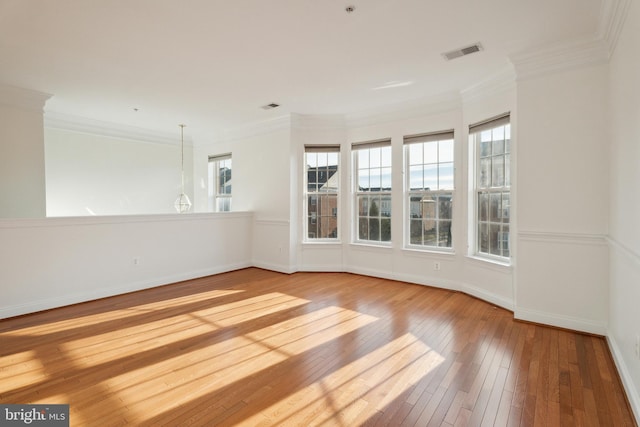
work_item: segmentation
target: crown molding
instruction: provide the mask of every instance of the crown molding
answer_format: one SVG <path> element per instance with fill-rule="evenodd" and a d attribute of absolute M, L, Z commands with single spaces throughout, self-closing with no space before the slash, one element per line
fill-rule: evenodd
<path fill-rule="evenodd" d="M 138 142 L 152 143 L 168 145 L 179 145 L 180 140 L 178 134 L 160 132 L 132 126 L 109 122 L 72 115 L 50 111 L 46 111 L 44 115 L 44 127 L 48 128 L 112 138 L 137 141 Z M 185 145 L 194 145 L 191 137 L 185 137 Z"/>
<path fill-rule="evenodd" d="M 589 38 L 585 39 L 579 39 L 568 42 L 549 46 L 533 51 L 515 54 L 510 56 L 510 59 L 515 68 L 517 80 L 520 81 L 544 75 L 582 67 L 585 66 L 606 63 L 609 58 L 609 51 L 607 45 L 602 39 L 594 38 Z"/>
<path fill-rule="evenodd" d="M 492 96 L 496 94 L 510 91 L 515 89 L 516 86 L 515 81 L 516 75 L 512 66 L 508 66 L 488 78 L 477 83 L 469 87 L 464 89 L 460 92 L 462 100 L 465 104 Z"/>
<path fill-rule="evenodd" d="M 349 127 L 362 127 L 401 120 L 447 112 L 461 108 L 462 103 L 460 93 L 452 91 L 410 101 L 385 105 L 378 108 L 351 113 L 345 115 L 345 125 Z"/>
<path fill-rule="evenodd" d="M 594 35 L 557 44 L 542 47 L 538 49 L 514 54 L 509 57 L 516 71 L 517 81 L 586 66 L 607 63 L 614 51 L 631 4 L 633 0 L 603 0 L 600 11 L 597 31 Z"/>
<path fill-rule="evenodd" d="M 226 142 L 230 142 L 267 134 L 279 131 L 290 130 L 292 118 L 290 114 L 286 114 L 268 120 L 250 123 L 242 126 L 230 129 L 210 137 L 211 142 L 217 143 Z"/>
<path fill-rule="evenodd" d="M 25 110 L 42 113 L 46 102 L 52 95 L 50 94 L 23 88 L 0 84 L 0 104 Z"/>
<path fill-rule="evenodd" d="M 293 128 L 305 130 L 316 130 L 320 131 L 327 130 L 341 130 L 346 129 L 345 116 L 340 114 L 324 115 L 312 115 L 292 113 L 291 116 L 291 127 Z"/>
<path fill-rule="evenodd" d="M 624 25 L 632 0 L 604 0 L 601 7 L 598 33 L 597 37 L 607 44 L 609 58 L 615 50 L 618 40 L 620 34 Z"/>

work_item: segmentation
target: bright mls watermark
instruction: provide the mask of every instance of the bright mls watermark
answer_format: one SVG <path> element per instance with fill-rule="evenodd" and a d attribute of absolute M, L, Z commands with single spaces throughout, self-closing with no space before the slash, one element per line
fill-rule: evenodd
<path fill-rule="evenodd" d="M 21 426 L 64 427 L 69 427 L 69 405 L 61 404 L 0 404 L 0 426 Z"/>

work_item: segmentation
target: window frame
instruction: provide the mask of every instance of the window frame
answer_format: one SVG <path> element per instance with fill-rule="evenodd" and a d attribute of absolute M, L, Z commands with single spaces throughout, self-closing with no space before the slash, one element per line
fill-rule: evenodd
<path fill-rule="evenodd" d="M 305 145 L 303 155 L 303 215 L 303 243 L 339 243 L 341 239 L 340 215 L 341 207 L 340 187 L 341 175 L 341 149 L 340 145 L 330 145 Z M 331 178 L 335 176 L 335 191 L 329 188 L 325 191 L 309 191 L 309 175 L 308 168 L 307 153 L 335 153 L 337 158 L 336 171 L 331 177 L 327 176 L 327 181 Z M 318 215 L 317 208 L 323 204 L 319 203 L 321 195 L 330 195 L 335 197 L 335 207 L 331 206 L 331 215 L 323 216 L 335 218 L 336 224 L 336 232 L 335 237 L 316 237 L 318 233 L 318 221 L 322 224 L 323 215 Z M 315 215 L 310 215 L 309 202 L 316 207 Z M 315 230 L 309 230 L 310 221 L 316 226 Z M 314 194 L 316 198 L 310 199 Z M 331 168 L 328 164 L 326 168 Z M 310 237 L 312 233 L 314 237 Z"/>
<path fill-rule="evenodd" d="M 352 202 L 353 209 L 352 224 L 352 243 L 358 244 L 387 247 L 391 247 L 393 240 L 392 229 L 393 169 L 393 152 L 390 138 L 380 139 L 380 140 L 352 143 L 351 147 L 352 155 L 352 170 L 354 171 L 352 177 L 352 191 L 353 195 Z M 382 150 L 380 153 L 380 165 L 371 167 L 371 162 L 369 157 L 369 163 L 367 168 L 360 168 L 359 161 L 359 155 L 363 150 L 382 149 L 388 148 L 389 154 L 389 159 L 387 163 L 383 159 Z M 378 191 L 371 191 L 371 187 L 367 190 L 360 190 L 359 179 L 361 170 L 368 170 L 371 178 L 371 171 L 375 169 L 379 169 L 380 175 L 380 186 Z M 371 219 L 379 218 L 378 239 L 364 239 L 360 238 L 360 220 L 365 218 L 368 220 L 367 229 L 367 234 L 371 233 Z M 368 215 L 360 215 L 360 198 L 365 197 L 377 197 L 379 201 L 378 214 L 376 217 L 371 217 L 371 208 L 368 202 L 366 203 Z M 388 190 L 382 190 L 383 186 L 383 169 L 389 169 L 389 186 Z M 383 236 L 383 218 L 388 225 L 389 240 L 382 240 Z M 388 205 L 388 215 L 383 215 L 383 208 Z"/>
<path fill-rule="evenodd" d="M 511 187 L 512 141 L 510 113 L 506 113 L 469 126 L 469 138 L 473 151 L 474 158 L 473 185 L 473 234 L 471 247 L 473 252 L 473 256 L 477 258 L 500 263 L 510 265 L 512 257 L 512 233 L 513 224 L 511 210 L 512 189 Z M 504 146 L 501 154 L 493 153 L 494 139 L 492 135 L 490 142 L 491 150 L 487 156 L 483 156 L 481 152 L 482 133 L 496 129 L 504 126 Z M 502 157 L 503 161 L 502 167 L 503 171 L 502 181 L 504 185 L 493 185 L 493 158 Z M 500 253 L 504 253 L 505 240 L 507 243 L 508 255 L 499 255 L 491 253 L 491 225 L 499 227 L 496 239 L 496 244 Z M 482 161 L 486 157 L 490 162 L 488 170 L 488 186 L 480 187 L 480 175 L 482 168 Z M 496 218 L 502 221 L 492 221 L 491 198 L 499 195 L 500 201 L 496 211 Z M 487 227 L 487 252 L 482 251 L 482 240 L 480 236 L 480 229 L 484 223 Z M 486 220 L 481 219 L 481 200 L 483 193 L 487 195 L 485 211 Z M 508 220 L 504 220 L 504 195 L 508 195 Z M 508 228 L 508 238 L 504 238 L 504 225 Z"/>
<path fill-rule="evenodd" d="M 227 161 L 232 162 L 232 153 L 225 153 L 227 154 L 213 155 L 208 157 L 209 190 L 208 193 L 208 205 L 209 211 L 216 212 L 228 212 L 232 211 L 232 190 L 227 193 L 220 193 L 220 182 L 221 163 Z M 224 200 L 226 201 L 222 205 L 228 205 L 228 209 L 219 209 L 220 204 L 217 202 Z M 232 163 L 229 166 L 231 176 L 227 183 L 232 181 L 233 168 Z"/>
<path fill-rule="evenodd" d="M 453 233 L 454 220 L 455 178 L 456 163 L 455 148 L 455 134 L 453 129 L 423 134 L 405 136 L 403 140 L 404 168 L 404 204 L 405 210 L 403 219 L 404 229 L 404 245 L 406 249 L 432 252 L 451 253 L 455 251 Z M 412 243 L 412 222 L 416 220 L 412 216 L 412 201 L 413 197 L 419 197 L 423 200 L 427 197 L 434 198 L 435 207 L 433 220 L 436 226 L 436 245 L 424 244 L 424 232 L 422 236 L 422 243 Z M 435 166 L 436 171 L 437 188 L 433 190 L 425 190 L 423 181 L 423 189 L 411 190 L 411 172 L 412 166 L 421 166 L 423 173 L 426 166 Z M 411 145 L 421 144 L 423 150 L 426 144 L 436 143 L 436 157 L 435 162 L 425 163 L 424 151 L 422 161 L 412 165 L 411 158 Z M 450 188 L 440 188 L 441 165 L 451 164 L 451 171 L 452 175 Z M 440 246 L 440 224 L 449 222 L 449 246 Z M 440 155 L 441 143 L 451 141 L 451 160 L 441 161 Z M 449 197 L 449 213 L 448 218 L 442 218 L 440 214 L 440 200 L 442 196 Z M 425 219 L 423 214 L 420 219 L 424 223 Z"/>

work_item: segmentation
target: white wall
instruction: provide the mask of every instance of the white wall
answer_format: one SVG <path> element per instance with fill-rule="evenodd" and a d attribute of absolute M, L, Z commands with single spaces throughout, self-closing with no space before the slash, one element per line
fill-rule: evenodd
<path fill-rule="evenodd" d="M 0 85 L 0 218 L 36 218 L 45 216 L 45 166 L 43 136 L 43 107 L 48 95 L 23 89 L 8 87 Z"/>
<path fill-rule="evenodd" d="M 292 165 L 290 139 L 290 130 L 288 126 L 281 129 L 250 137 L 231 139 L 220 142 L 197 145 L 194 152 L 194 169 L 196 209 L 201 212 L 207 210 L 207 164 L 209 155 L 232 153 L 232 210 L 237 211 L 254 211 L 253 238 L 253 263 L 257 266 L 283 272 L 291 272 L 295 270 L 293 259 L 294 254 L 290 245 L 291 231 L 290 211 L 291 207 L 291 171 Z"/>
<path fill-rule="evenodd" d="M 203 276 L 251 266 L 251 229 L 252 215 L 248 213 L 219 214 L 159 215 L 0 220 L 0 259 L 2 263 L 0 270 L 0 318 L 13 316 Z"/>
<path fill-rule="evenodd" d="M 534 77 L 518 83 L 517 109 L 518 113 L 518 192 L 517 211 L 519 228 L 516 276 L 516 318 L 600 334 L 606 334 L 608 287 L 608 268 L 606 238 L 608 211 L 607 72 L 606 64 L 583 67 Z"/>
<path fill-rule="evenodd" d="M 129 215 L 140 214 L 175 213 L 174 203 L 180 191 L 181 181 L 180 143 L 178 139 L 174 145 L 130 139 L 124 139 L 45 127 L 46 186 L 47 216 Z M 185 144 L 185 192 L 192 200 L 192 147 Z"/>
<path fill-rule="evenodd" d="M 620 372 L 637 419 L 640 419 L 640 358 L 635 353 L 636 341 L 640 335 L 640 311 L 638 307 L 640 300 L 640 79 L 640 7 L 639 1 L 632 1 L 626 20 L 610 65 L 609 85 L 610 89 L 611 123 L 610 142 L 610 181 L 609 192 L 610 216 L 609 220 L 610 264 L 609 326 L 608 337 Z"/>

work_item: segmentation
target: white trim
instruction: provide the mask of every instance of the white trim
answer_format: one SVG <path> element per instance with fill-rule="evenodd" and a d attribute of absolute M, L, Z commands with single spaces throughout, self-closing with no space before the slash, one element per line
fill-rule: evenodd
<path fill-rule="evenodd" d="M 411 102 L 406 102 L 389 104 L 379 107 L 351 113 L 345 114 L 345 125 L 349 128 L 354 128 L 375 125 L 418 117 L 432 115 L 461 109 L 461 98 L 459 92 L 448 92 L 446 93 L 437 94 Z"/>
<path fill-rule="evenodd" d="M 42 114 L 46 101 L 54 95 L 33 90 L 0 84 L 0 105 L 2 105 L 17 108 Z"/>
<path fill-rule="evenodd" d="M 523 241 L 540 242 L 562 244 L 583 245 L 594 246 L 592 245 L 603 246 L 607 245 L 607 239 L 606 235 L 600 234 L 576 233 L 565 233 L 545 231 L 521 230 L 517 233 L 519 239 Z"/>
<path fill-rule="evenodd" d="M 620 33 L 621 32 L 629 9 L 632 2 L 631 0 L 604 0 L 601 7 L 598 34 L 598 38 L 604 40 L 608 47 L 609 58 L 614 53 Z"/>
<path fill-rule="evenodd" d="M 476 255 L 469 255 L 465 256 L 465 262 L 468 262 L 476 266 L 480 267 L 497 272 L 505 274 L 512 274 L 513 264 L 508 262 L 503 261 L 487 257 L 484 257 Z"/>
<path fill-rule="evenodd" d="M 633 262 L 640 265 L 640 254 L 639 254 L 630 248 L 620 242 L 611 236 L 607 236 L 605 240 L 609 243 L 610 247 L 624 254 Z"/>
<path fill-rule="evenodd" d="M 113 287 L 103 288 L 87 292 L 82 292 L 50 298 L 33 300 L 28 303 L 4 307 L 0 307 L 0 319 L 32 313 L 108 297 L 120 295 L 141 290 L 208 276 L 245 268 L 252 267 L 251 263 L 247 262 L 240 262 L 242 263 L 229 264 L 212 268 L 197 270 L 189 272 L 169 275 L 147 280 L 123 284 Z"/>
<path fill-rule="evenodd" d="M 254 259 L 251 264 L 251 266 L 263 269 L 277 272 L 287 274 L 292 274 L 300 270 L 296 268 L 288 265 L 269 262 L 258 261 Z"/>
<path fill-rule="evenodd" d="M 109 122 L 51 111 L 46 111 L 44 115 L 44 128 L 61 130 L 73 132 L 134 141 L 167 145 L 179 145 L 180 140 L 178 131 L 171 133 L 160 132 L 142 128 L 117 123 Z M 193 142 L 190 136 L 185 139 L 185 145 L 189 146 L 193 146 Z"/>
<path fill-rule="evenodd" d="M 345 130 L 346 128 L 345 119 L 343 115 L 338 114 L 312 115 L 292 113 L 291 116 L 291 127 L 297 129 L 322 131 L 323 130 Z"/>
<path fill-rule="evenodd" d="M 514 318 L 520 320 L 528 321 L 562 328 L 605 336 L 607 333 L 607 326 L 605 322 L 599 322 L 588 319 L 579 318 L 534 310 L 521 308 L 516 307 L 514 311 Z"/>
<path fill-rule="evenodd" d="M 628 399 L 637 423 L 640 423 L 640 395 L 634 384 L 633 380 L 630 374 L 621 352 L 614 337 L 608 334 L 607 334 L 606 339 L 612 354 L 614 362 L 619 374 Z"/>
<path fill-rule="evenodd" d="M 512 64 L 497 73 L 471 86 L 460 91 L 462 99 L 464 104 L 471 103 L 478 100 L 482 100 L 499 93 L 515 90 L 516 87 L 515 80 L 516 75 Z"/>
<path fill-rule="evenodd" d="M 291 114 L 286 114 L 274 118 L 262 121 L 250 123 L 236 128 L 230 129 L 219 135 L 214 135 L 211 139 L 213 143 L 232 142 L 257 136 L 260 136 L 279 131 L 286 130 L 290 130 L 291 126 Z"/>
<path fill-rule="evenodd" d="M 521 81 L 545 75 L 590 65 L 607 63 L 609 56 L 609 50 L 606 42 L 600 39 L 590 38 L 586 38 L 544 47 L 537 50 L 524 52 L 509 56 L 516 70 L 517 81 Z"/>
<path fill-rule="evenodd" d="M 298 271 L 303 272 L 327 272 L 346 273 L 344 266 L 341 264 L 312 264 L 308 265 L 304 264 L 304 265 L 299 266 Z"/>
<path fill-rule="evenodd" d="M 88 225 L 108 224 L 139 223 L 165 222 L 170 221 L 219 220 L 233 218 L 251 218 L 254 214 L 250 212 L 222 212 L 218 213 L 156 214 L 132 215 L 96 216 L 68 217 L 27 218 L 23 219 L 0 219 L 0 229 L 23 228 L 52 227 L 83 226 Z"/>
<path fill-rule="evenodd" d="M 256 225 L 275 226 L 289 227 L 290 223 L 291 222 L 287 219 L 269 218 L 256 218 L 254 221 Z"/>

